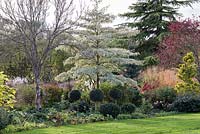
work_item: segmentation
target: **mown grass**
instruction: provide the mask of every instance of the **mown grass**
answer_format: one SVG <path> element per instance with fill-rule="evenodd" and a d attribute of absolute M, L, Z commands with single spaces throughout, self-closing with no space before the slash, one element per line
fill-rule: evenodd
<path fill-rule="evenodd" d="M 70 126 L 55 127 L 42 129 L 37 129 L 29 131 L 25 131 L 16 133 L 17 134 L 200 134 L 200 114 L 180 114 L 178 115 L 168 116 L 164 117 L 160 117 L 144 119 L 128 120 L 105 122 L 86 124 L 82 125 Z"/>

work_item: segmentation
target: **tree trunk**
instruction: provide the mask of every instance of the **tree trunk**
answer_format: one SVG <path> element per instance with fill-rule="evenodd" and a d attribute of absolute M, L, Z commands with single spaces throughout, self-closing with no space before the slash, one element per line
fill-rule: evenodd
<path fill-rule="evenodd" d="M 98 90 L 100 86 L 99 82 L 100 83 L 99 73 L 97 73 L 97 78 L 96 83 L 97 81 L 96 85 L 97 83 L 97 88 Z"/>
<path fill-rule="evenodd" d="M 96 86 L 98 90 L 100 86 L 100 79 L 99 72 L 98 68 L 100 64 L 99 61 L 100 63 L 100 57 L 97 53 L 97 64 L 96 62 L 97 68 L 96 81 Z"/>
<path fill-rule="evenodd" d="M 39 73 L 40 75 L 39 70 L 35 69 L 34 74 L 35 72 L 34 76 L 35 74 L 35 78 L 36 92 L 35 102 L 36 108 L 37 110 L 41 110 L 42 106 L 41 105 L 41 90 L 39 84 L 40 86 L 40 77 Z"/>
<path fill-rule="evenodd" d="M 95 102 L 95 112 L 99 111 L 100 103 L 101 102 Z"/>

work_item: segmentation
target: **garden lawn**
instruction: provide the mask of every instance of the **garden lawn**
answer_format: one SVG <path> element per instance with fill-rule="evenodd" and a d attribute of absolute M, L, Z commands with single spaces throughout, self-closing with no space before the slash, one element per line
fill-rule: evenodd
<path fill-rule="evenodd" d="M 16 133 L 17 134 L 200 134 L 200 114 L 179 114 L 179 115 L 160 117 L 144 119 L 126 120 L 107 122 L 94 123 L 81 125 L 71 126 L 70 124 L 69 126 L 55 127 L 42 129 L 38 129 Z"/>

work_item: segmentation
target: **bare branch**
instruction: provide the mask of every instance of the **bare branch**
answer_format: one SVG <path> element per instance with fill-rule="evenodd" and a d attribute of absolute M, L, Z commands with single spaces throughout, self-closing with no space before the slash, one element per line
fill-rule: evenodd
<path fill-rule="evenodd" d="M 37 93 L 36 98 L 37 108 L 42 107 L 39 104 L 39 100 L 40 93 L 39 84 L 40 80 L 39 80 L 42 67 L 51 51 L 58 46 L 65 40 L 68 40 L 67 37 L 62 35 L 67 35 L 68 31 L 69 31 L 76 27 L 76 25 L 81 16 L 83 12 L 82 4 L 80 2 L 80 11 L 77 11 L 74 0 L 1 0 L 4 2 L 0 8 L 0 19 L 5 19 L 10 22 L 0 30 L 0 35 L 2 35 L 6 38 L 14 42 L 20 46 L 22 46 L 27 56 L 32 64 L 33 71 L 34 77 L 35 75 L 36 89 Z M 52 18 L 51 22 L 47 22 L 50 17 Z M 52 9 L 54 9 L 54 13 L 52 13 Z M 20 39 L 16 39 L 17 36 Z M 47 14 L 50 13 L 50 16 Z"/>

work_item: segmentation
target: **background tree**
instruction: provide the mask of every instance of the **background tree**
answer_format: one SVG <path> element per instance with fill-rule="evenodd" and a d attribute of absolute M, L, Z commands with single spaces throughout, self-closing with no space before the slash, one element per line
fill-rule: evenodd
<path fill-rule="evenodd" d="M 99 89 L 100 81 L 108 81 L 122 84 L 127 83 L 135 85 L 137 83 L 131 79 L 129 79 L 120 74 L 121 70 L 120 65 L 127 64 L 141 64 L 141 62 L 134 59 L 128 57 L 131 56 L 137 55 L 137 53 L 134 53 L 126 49 L 120 48 L 116 48 L 109 46 L 114 39 L 114 37 L 120 36 L 121 32 L 120 31 L 108 26 L 106 26 L 114 20 L 114 16 L 106 13 L 107 7 L 100 8 L 100 3 L 101 5 L 102 0 L 93 0 L 93 8 L 88 12 L 86 16 L 82 17 L 79 24 L 80 30 L 75 31 L 75 42 L 71 46 L 75 51 L 74 55 L 66 60 L 64 64 L 74 64 L 75 66 L 70 70 L 59 75 L 56 79 L 59 80 L 63 80 L 63 78 L 67 78 L 69 76 L 79 80 L 82 79 L 88 80 L 95 85 L 91 88 Z"/>
<path fill-rule="evenodd" d="M 160 60 L 160 66 L 162 66 L 166 68 L 174 68 L 178 66 L 178 64 L 180 64 L 182 60 L 181 60 L 184 55 L 189 52 L 193 52 L 195 59 L 195 63 L 197 64 L 198 68 L 198 74 L 196 78 L 200 81 L 200 60 L 199 56 L 200 44 L 200 29 L 199 31 L 200 22 L 197 20 L 193 20 L 189 19 L 187 20 L 186 20 L 178 22 L 172 22 L 169 26 L 169 35 L 164 38 L 160 45 L 157 55 Z"/>
<path fill-rule="evenodd" d="M 12 55 L 12 54 L 6 50 L 5 49 L 1 50 L 4 52 L 1 54 L 0 55 L 0 70 L 4 71 L 7 75 L 11 78 L 19 77 L 24 78 L 24 77 L 29 78 L 31 77 L 32 67 L 31 69 L 31 64 L 27 58 L 26 59 L 25 55 L 20 52 L 17 52 L 15 51 L 18 51 L 17 47 L 16 49 L 12 49 L 8 50 L 13 52 L 12 53 L 13 53 L 16 52 L 15 54 Z"/>
<path fill-rule="evenodd" d="M 137 31 L 127 27 L 118 27 L 117 30 L 118 28 L 121 32 L 122 33 L 115 38 L 117 39 L 115 39 L 110 43 L 109 47 L 113 47 L 126 49 L 130 51 L 134 52 L 136 47 L 137 47 L 137 43 L 135 42 L 133 42 L 135 41 L 131 38 L 137 34 Z M 125 65 L 121 65 L 122 72 L 125 77 L 133 79 L 136 79 L 140 72 L 140 69 L 141 71 L 143 65 L 131 64 L 123 64 Z M 130 55 L 129 58 L 134 59 L 139 59 L 137 58 L 141 55 L 134 56 L 136 55 Z M 122 29 L 124 30 L 121 30 Z"/>
<path fill-rule="evenodd" d="M 1 35 L 4 35 L 5 39 L 14 41 L 15 44 L 22 47 L 27 57 L 31 63 L 32 68 L 35 82 L 36 86 L 36 108 L 41 110 L 41 102 L 40 79 L 41 71 L 43 66 L 51 51 L 66 40 L 67 33 L 72 28 L 79 17 L 75 17 L 74 14 L 75 13 L 74 0 L 67 1 L 65 0 L 36 0 L 38 1 L 32 0 L 3 0 L 1 8 L 1 16 L 7 20 L 7 25 L 1 28 Z M 48 17 L 48 13 L 52 13 L 52 18 L 54 18 L 51 23 L 47 22 Z M 54 11 L 52 12 L 52 8 Z"/>
<path fill-rule="evenodd" d="M 41 71 L 41 80 L 44 82 L 50 82 L 55 81 L 54 78 L 59 74 L 62 72 L 69 70 L 71 67 L 71 65 L 65 66 L 63 63 L 64 60 L 71 56 L 72 55 L 68 52 L 66 52 L 62 50 L 57 50 L 57 47 L 56 49 L 52 51 L 52 52 L 48 58 L 45 64 L 44 65 L 43 69 Z"/>
<path fill-rule="evenodd" d="M 52 70 L 54 74 L 54 76 L 59 74 L 67 70 L 68 69 L 70 69 L 70 65 L 69 67 L 64 66 L 63 61 L 69 57 L 71 56 L 71 55 L 62 50 L 55 50 L 52 54 L 50 62 L 52 62 L 49 64 L 51 64 L 53 69 Z"/>
<path fill-rule="evenodd" d="M 4 36 L 0 35 L 0 48 L 1 46 L 0 53 L 0 70 L 5 72 L 10 78 L 19 77 L 25 77 L 30 76 L 31 68 L 31 66 L 29 60 L 27 59 L 25 54 L 21 48 L 20 48 L 12 42 L 10 40 L 6 42 L 4 42 Z M 0 18 L 0 28 L 6 26 L 6 20 L 3 19 L 5 18 Z"/>
<path fill-rule="evenodd" d="M 130 22 L 123 24 L 125 25 L 132 28 L 134 28 L 139 31 L 138 32 L 134 38 L 139 44 L 138 48 L 137 46 L 137 52 L 141 52 L 141 56 L 145 57 L 146 56 L 152 55 L 152 54 L 156 49 L 159 43 L 159 41 L 168 30 L 167 27 L 170 21 L 175 21 L 177 16 L 181 16 L 178 12 L 179 7 L 184 6 L 191 6 L 192 3 L 200 1 L 198 0 L 179 0 L 181 1 L 175 0 L 143 0 L 132 4 L 129 8 L 132 11 L 122 14 L 121 16 L 129 19 L 133 19 L 134 21 L 135 22 Z"/>
<path fill-rule="evenodd" d="M 0 70 L 4 71 L 10 78 L 20 77 L 23 78 L 28 78 L 30 84 L 31 83 L 33 82 L 32 66 L 29 60 L 22 49 L 11 42 L 10 43 L 9 45 L 5 45 L 2 41 L 2 43 L 0 43 L 1 50 L 0 51 Z M 41 75 L 40 77 L 42 82 L 49 82 L 54 80 L 55 76 L 56 76 L 62 72 L 63 72 L 70 68 L 70 64 L 69 66 L 64 66 L 62 61 L 71 56 L 70 54 L 62 50 L 58 50 L 54 49 L 48 58 L 43 66 L 44 66 L 41 71 Z"/>

